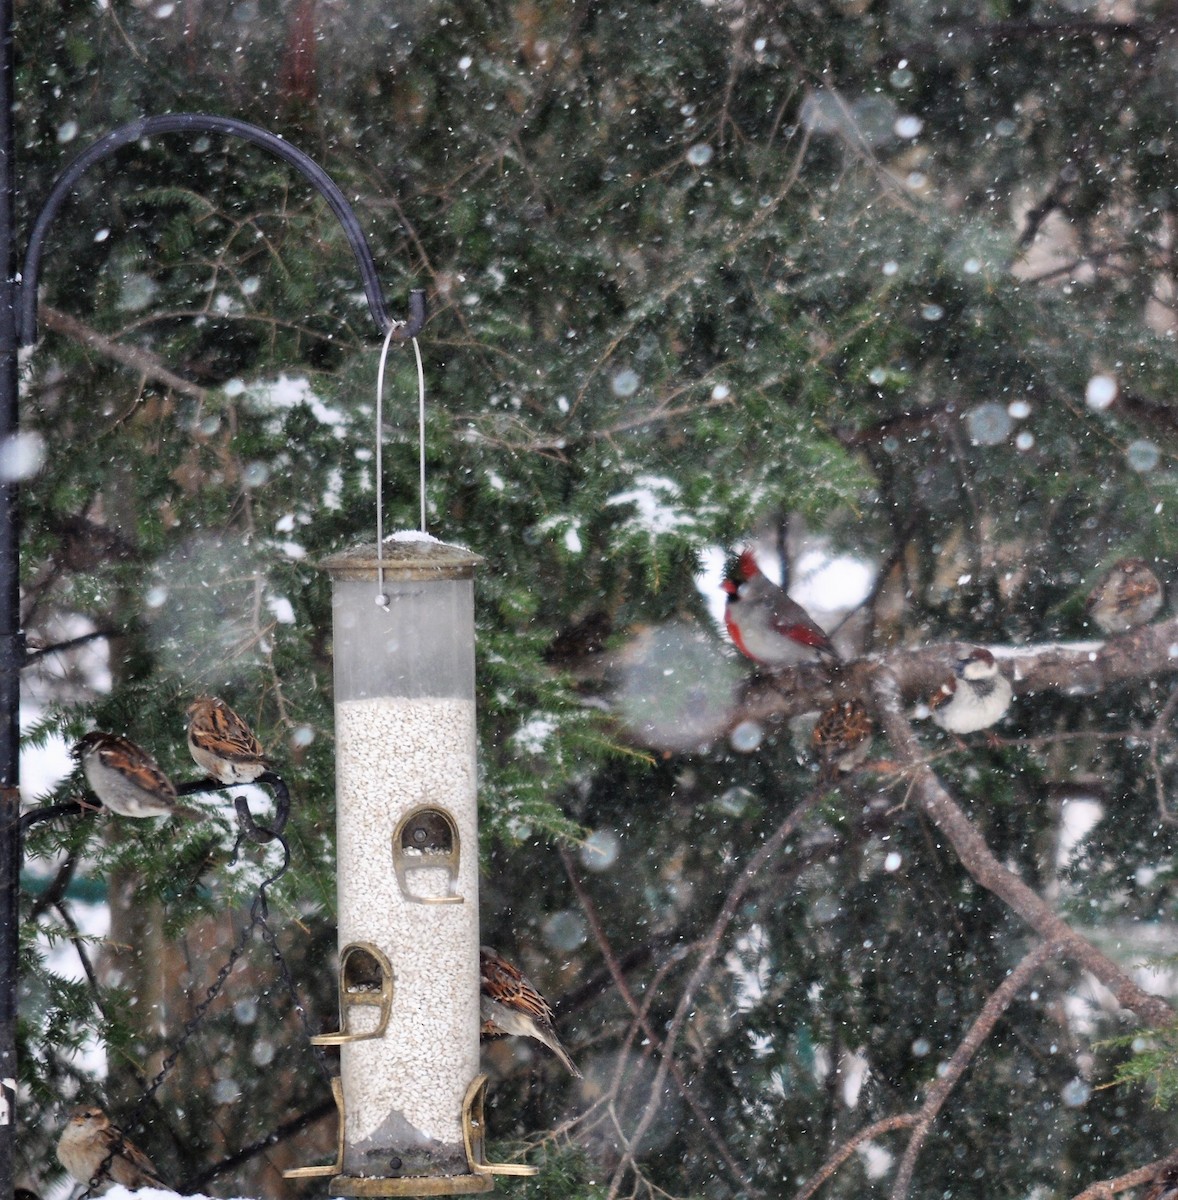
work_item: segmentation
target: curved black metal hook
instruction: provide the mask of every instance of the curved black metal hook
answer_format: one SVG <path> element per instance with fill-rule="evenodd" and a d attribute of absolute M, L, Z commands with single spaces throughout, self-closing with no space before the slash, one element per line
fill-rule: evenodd
<path fill-rule="evenodd" d="M 143 118 L 114 129 L 85 150 L 69 164 L 55 182 L 31 230 L 22 273 L 17 317 L 19 345 L 28 346 L 36 342 L 37 292 L 44 239 L 58 211 L 82 175 L 97 162 L 129 144 L 151 135 L 178 132 L 204 132 L 225 134 L 259 145 L 300 170 L 322 195 L 338 219 L 353 250 L 371 313 L 381 337 L 395 324 L 399 325 L 393 336 L 400 341 L 416 337 L 425 324 L 425 292 L 416 289 L 410 292 L 408 321 L 396 324 L 388 313 L 378 279 L 375 263 L 354 210 L 326 171 L 301 150 L 263 128 L 236 119 L 200 113 L 177 113 Z"/>
<path fill-rule="evenodd" d="M 290 865 L 291 859 L 290 845 L 282 835 L 274 835 L 282 850 L 282 861 L 275 871 L 258 885 L 255 898 L 251 906 L 251 920 L 255 923 L 264 923 L 269 914 L 267 890 L 285 874 Z"/>
<path fill-rule="evenodd" d="M 282 777 L 272 771 L 265 771 L 251 782 L 269 787 L 275 796 L 276 806 L 273 820 L 270 827 L 257 825 L 245 797 L 240 795 L 232 798 L 239 825 L 238 846 L 243 839 L 262 845 L 277 838 L 281 840 L 289 816 L 291 799 L 288 786 Z M 227 785 L 207 777 L 178 785 L 176 789 L 178 795 L 184 796 L 217 791 L 226 791 L 242 785 Z"/>
<path fill-rule="evenodd" d="M 270 827 L 256 825 L 245 796 L 236 796 L 233 801 L 239 824 L 239 842 L 244 839 L 259 844 L 265 844 L 275 839 L 281 840 L 286 844 L 282 837 L 289 815 L 290 803 L 289 791 L 284 780 L 275 773 L 266 771 L 253 782 L 271 787 L 276 799 L 276 810 Z"/>

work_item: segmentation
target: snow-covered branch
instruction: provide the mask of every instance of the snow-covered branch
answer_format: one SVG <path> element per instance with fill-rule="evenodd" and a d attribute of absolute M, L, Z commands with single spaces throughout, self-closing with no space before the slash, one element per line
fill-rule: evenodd
<path fill-rule="evenodd" d="M 1011 681 L 1017 696 L 1050 691 L 1078 695 L 1095 693 L 1115 685 L 1178 673 L 1178 617 L 1140 628 L 1108 640 L 1011 646 L 988 645 Z M 939 642 L 920 647 L 885 650 L 848 663 L 833 675 L 819 667 L 806 667 L 755 678 L 745 690 L 731 716 L 732 727 L 745 720 L 762 720 L 774 717 L 787 718 L 822 709 L 835 700 L 863 694 L 870 689 L 870 679 L 883 669 L 892 677 L 905 703 L 928 697 L 951 668 L 951 664 L 962 646 L 977 643 Z"/>

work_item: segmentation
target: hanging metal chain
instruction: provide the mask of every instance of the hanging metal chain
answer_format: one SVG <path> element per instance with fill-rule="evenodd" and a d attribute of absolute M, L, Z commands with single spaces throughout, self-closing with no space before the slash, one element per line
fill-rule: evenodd
<path fill-rule="evenodd" d="M 300 999 L 292 973 L 277 943 L 277 936 L 268 924 L 265 912 L 259 916 L 257 923 L 260 930 L 262 939 L 271 951 L 277 965 L 280 978 L 284 985 L 293 1007 L 298 1016 L 308 1043 L 311 1047 L 315 1063 L 320 1074 L 329 1085 L 335 1074 L 329 1067 L 324 1049 L 313 1043 L 314 1034 L 305 1008 Z"/>
<path fill-rule="evenodd" d="M 257 923 L 257 898 L 251 910 L 251 920 L 242 930 L 234 947 L 206 992 L 204 999 L 199 1003 L 182 1029 L 180 1036 L 153 1079 L 136 1102 L 127 1119 L 127 1125 L 135 1126 L 141 1114 L 168 1076 L 186 1045 L 202 1023 L 208 1009 L 218 996 L 237 962 L 245 951 L 250 937 Z M 111 1163 L 122 1151 L 124 1143 L 121 1131 L 117 1131 L 116 1138 L 78 1200 L 87 1200 L 101 1184 L 108 1180 Z M 264 888 L 280 876 L 275 875 L 260 885 L 258 898 L 264 898 Z"/>
<path fill-rule="evenodd" d="M 216 1001 L 235 966 L 247 949 L 254 930 L 260 929 L 262 939 L 273 955 L 281 978 L 308 1039 L 311 1035 L 308 1018 L 289 967 L 278 945 L 276 935 L 269 925 L 267 890 L 281 879 L 288 869 L 291 861 L 290 847 L 281 832 L 260 828 L 251 820 L 243 820 L 234 850 L 234 859 L 243 840 L 266 843 L 277 840 L 283 855 L 278 868 L 258 885 L 250 910 L 250 919 L 243 927 L 230 953 L 182 1029 L 179 1037 L 129 1114 L 126 1124 L 133 1126 L 169 1075 L 187 1044 L 203 1023 L 210 1007 Z M 121 1131 L 115 1130 L 116 1135 L 106 1155 L 77 1200 L 87 1200 L 108 1179 L 112 1163 L 123 1150 L 125 1142 Z M 281 786 L 279 819 L 274 822 L 280 829 L 285 825 L 289 802 L 285 785 L 274 777 Z M 322 1052 L 316 1048 L 316 1065 L 329 1081 L 331 1076 L 322 1058 Z M 249 811 L 241 797 L 238 814 L 243 806 Z"/>

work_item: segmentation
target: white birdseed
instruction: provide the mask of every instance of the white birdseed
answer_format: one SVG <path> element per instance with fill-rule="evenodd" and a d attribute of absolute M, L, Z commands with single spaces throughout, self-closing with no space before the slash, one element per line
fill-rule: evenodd
<path fill-rule="evenodd" d="M 380 1039 L 343 1045 L 340 1053 L 348 1145 L 358 1161 L 373 1152 L 415 1149 L 452 1155 L 462 1144 L 461 1108 L 465 1090 L 479 1070 L 478 879 L 475 710 L 473 700 L 379 698 L 338 702 L 336 707 L 339 946 L 368 941 L 386 953 L 393 969 L 393 1003 L 386 1034 Z M 424 804 L 448 812 L 459 832 L 461 854 L 453 890 L 463 903 L 425 904 L 403 897 L 394 871 L 391 838 L 404 815 Z M 452 890 L 448 869 L 411 869 L 407 885 L 418 896 L 440 896 Z M 357 1006 L 349 1015 L 352 1032 L 374 1028 L 379 1009 Z"/>

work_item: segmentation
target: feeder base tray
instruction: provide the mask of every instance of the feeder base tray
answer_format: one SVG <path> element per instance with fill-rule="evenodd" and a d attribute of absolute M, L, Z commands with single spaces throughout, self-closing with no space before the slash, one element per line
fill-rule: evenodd
<path fill-rule="evenodd" d="M 330 1194 L 334 1196 L 372 1197 L 401 1196 L 417 1197 L 474 1194 L 493 1190 L 494 1181 L 489 1175 L 473 1174 L 385 1178 L 341 1175 L 332 1177 L 329 1187 Z"/>

